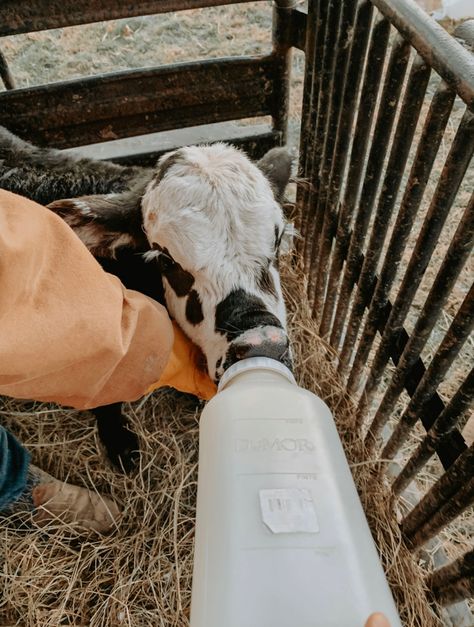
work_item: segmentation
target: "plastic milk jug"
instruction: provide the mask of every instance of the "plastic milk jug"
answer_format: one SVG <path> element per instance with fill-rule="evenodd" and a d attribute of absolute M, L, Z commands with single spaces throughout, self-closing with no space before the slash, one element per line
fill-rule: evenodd
<path fill-rule="evenodd" d="M 238 362 L 226 371 L 220 383 L 219 392 L 207 405 L 201 416 L 195 557 L 192 593 L 191 627 L 363 627 L 370 614 L 377 611 L 385 613 L 392 627 L 401 625 L 330 411 L 323 401 L 310 392 L 298 387 L 291 372 L 279 362 L 263 357 L 254 357 Z"/>

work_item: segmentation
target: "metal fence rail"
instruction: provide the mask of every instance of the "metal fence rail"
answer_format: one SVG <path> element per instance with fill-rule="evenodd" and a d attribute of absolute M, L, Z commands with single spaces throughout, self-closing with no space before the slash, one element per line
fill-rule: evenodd
<path fill-rule="evenodd" d="M 0 76 L 6 88 L 0 95 L 0 123 L 22 137 L 42 145 L 67 148 L 207 124 L 270 116 L 273 122 L 258 135 L 250 132 L 248 141 L 237 142 L 255 156 L 260 156 L 260 144 L 266 148 L 286 142 L 289 76 L 291 46 L 302 47 L 306 25 L 305 14 L 295 10 L 291 0 L 278 0 L 273 10 L 273 50 L 268 56 L 226 58 L 119 72 L 15 90 L 15 78 L 0 47 Z M 0 37 L 4 36 L 120 18 L 232 4 L 235 0 L 142 0 L 138 2 L 82 0 L 35 0 L 7 1 L 0 5 Z M 156 144 L 141 154 L 144 163 L 156 157 Z M 219 130 L 214 139 L 234 142 L 233 136 L 222 136 Z M 127 162 L 127 155 L 119 154 L 121 162 Z M 214 138 L 213 129 L 209 128 L 209 141 Z"/>
<path fill-rule="evenodd" d="M 447 388 L 440 389 L 454 365 L 466 363 L 459 360 L 474 325 L 473 287 L 468 288 L 467 268 L 474 243 L 474 165 L 474 55 L 409 0 L 352 0 L 320 2 L 309 2 L 306 47 L 306 69 L 297 200 L 298 227 L 303 237 L 299 245 L 308 279 L 308 294 L 319 329 L 338 355 L 338 369 L 349 391 L 358 401 L 356 424 L 365 434 L 368 450 L 385 461 L 396 456 L 403 465 L 391 488 L 399 495 L 436 453 L 446 470 L 401 523 L 407 544 L 416 550 L 474 503 L 474 448 L 467 445 L 461 433 L 473 395 L 473 370 L 464 372 Z M 439 603 L 448 604 L 473 594 L 472 551 L 432 575 L 427 582 Z M 446 331 L 439 322 L 455 288 L 465 294 Z M 407 458 L 402 447 L 420 425 L 426 430 L 414 452 Z M 382 442 L 382 428 L 389 423 L 391 436 Z M 438 340 L 427 350 L 434 332 Z M 456 223 L 453 236 L 446 233 Z"/>
<path fill-rule="evenodd" d="M 0 36 L 24 33 L 123 18 L 191 9 L 233 4 L 236 0 L 136 0 L 132 2 L 128 0 L 75 0 L 3 0 L 0 9 Z"/>
<path fill-rule="evenodd" d="M 474 369 L 465 372 L 444 389 L 444 382 L 461 358 L 474 322 L 472 286 L 467 288 L 466 269 L 474 238 L 473 154 L 474 150 L 474 58 L 470 51 L 421 11 L 411 0 L 309 0 L 307 16 L 295 8 L 292 0 L 279 0 L 273 12 L 273 52 L 266 57 L 225 59 L 119 73 L 19 90 L 0 50 L 0 75 L 7 90 L 0 94 L 0 122 L 31 141 L 66 147 L 202 124 L 218 123 L 254 116 L 271 116 L 273 126 L 238 139 L 255 154 L 285 140 L 288 110 L 290 51 L 293 46 L 305 51 L 306 60 L 301 122 L 301 141 L 297 203 L 300 252 L 308 280 L 308 295 L 319 330 L 339 356 L 338 369 L 358 403 L 356 426 L 363 430 L 368 449 L 383 460 L 403 454 L 403 443 L 417 432 L 423 435 L 412 453 L 399 460 L 402 469 L 391 485 L 395 495 L 400 494 L 436 454 L 446 470 L 402 521 L 403 536 L 415 551 L 474 503 L 474 452 L 461 435 L 473 397 Z M 7 0 L 0 5 L 0 36 L 145 14 L 229 4 L 233 0 L 102 0 Z M 435 599 L 446 605 L 474 594 L 473 552 L 431 574 L 427 582 Z M 463 293 L 446 329 L 439 322 L 455 291 Z M 135 162 L 150 162 L 157 154 L 151 151 L 129 156 Z M 392 435 L 383 443 L 379 436 L 388 423 Z M 435 332 L 439 340 L 426 350 Z M 455 225 L 449 238 L 445 228 Z"/>

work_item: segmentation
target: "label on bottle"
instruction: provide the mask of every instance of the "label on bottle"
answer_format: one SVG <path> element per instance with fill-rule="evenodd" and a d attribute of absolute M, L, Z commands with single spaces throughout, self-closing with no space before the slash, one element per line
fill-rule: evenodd
<path fill-rule="evenodd" d="M 259 496 L 262 519 L 265 525 L 269 528 L 272 533 L 315 533 L 319 531 L 319 526 L 316 514 L 314 502 L 310 491 L 306 489 L 288 488 L 282 489 L 263 489 L 259 491 Z"/>

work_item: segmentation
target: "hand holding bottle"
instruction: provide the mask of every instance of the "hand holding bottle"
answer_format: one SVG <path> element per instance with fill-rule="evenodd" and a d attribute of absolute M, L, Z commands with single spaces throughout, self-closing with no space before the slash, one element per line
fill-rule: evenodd
<path fill-rule="evenodd" d="M 390 627 L 390 623 L 383 614 L 376 612 L 378 613 L 371 614 L 366 622 L 365 627 Z"/>

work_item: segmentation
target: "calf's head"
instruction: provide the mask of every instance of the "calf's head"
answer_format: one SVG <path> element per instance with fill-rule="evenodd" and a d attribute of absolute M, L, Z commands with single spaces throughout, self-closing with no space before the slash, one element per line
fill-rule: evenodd
<path fill-rule="evenodd" d="M 162 157 L 152 178 L 128 193 L 61 201 L 52 205 L 76 230 L 93 252 L 95 245 L 104 255 L 104 240 L 113 252 L 114 244 L 144 248 L 143 234 L 136 224 L 142 226 L 148 245 L 147 259 L 156 265 L 163 279 L 167 309 L 188 336 L 200 347 L 206 359 L 209 374 L 216 382 L 231 363 L 257 354 L 272 357 L 292 366 L 286 330 L 286 317 L 278 270 L 278 256 L 286 225 L 279 202 L 290 176 L 291 159 L 285 149 L 273 149 L 256 165 L 237 149 L 221 144 L 181 148 Z M 138 193 L 140 218 L 132 211 L 133 199 Z M 112 213 L 121 227 L 112 229 Z M 82 218 L 94 216 L 86 225 Z"/>

